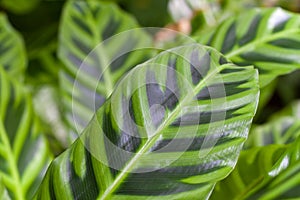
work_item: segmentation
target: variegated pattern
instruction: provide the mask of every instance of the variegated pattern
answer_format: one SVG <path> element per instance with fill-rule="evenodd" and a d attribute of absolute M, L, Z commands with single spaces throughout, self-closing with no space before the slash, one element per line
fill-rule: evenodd
<path fill-rule="evenodd" d="M 8 20 L 6 15 L 2 13 L 0 15 L 0 65 L 3 66 L 6 71 L 15 77 L 20 78 L 23 76 L 27 63 L 27 59 L 26 59 L 24 43 L 22 38 L 21 37 L 11 25 Z"/>
<path fill-rule="evenodd" d="M 112 38 L 111 37 L 123 31 L 138 28 L 137 22 L 129 15 L 120 10 L 116 5 L 112 3 L 92 1 L 68 1 L 65 6 L 60 26 L 58 55 L 61 61 L 66 65 L 66 69 L 61 72 L 60 77 L 60 83 L 66 115 L 65 118 L 72 130 L 78 135 L 88 123 L 96 110 L 100 107 L 113 90 L 115 84 L 124 73 L 137 64 L 146 60 L 147 53 L 132 50 L 149 46 L 151 43 L 150 37 L 140 29 L 133 30 L 129 35 Z"/>
<path fill-rule="evenodd" d="M 234 167 L 243 144 L 247 137 L 250 124 L 256 110 L 259 91 L 257 72 L 253 67 L 239 67 L 229 62 L 220 54 L 211 48 L 198 45 L 188 45 L 166 51 L 130 71 L 120 82 L 110 97 L 98 111 L 81 136 L 71 147 L 53 162 L 37 194 L 36 199 L 202 199 L 208 198 L 216 182 L 226 177 Z"/>
<path fill-rule="evenodd" d="M 300 193 L 299 189 L 300 185 L 300 160 L 299 156 L 300 148 L 300 136 L 295 141 L 288 145 L 270 145 L 263 147 L 254 148 L 242 152 L 237 165 L 233 172 L 225 179 L 218 183 L 211 197 L 212 200 L 216 199 L 217 200 L 225 196 L 229 199 L 259 199 L 263 200 L 276 199 L 299 199 Z"/>
<path fill-rule="evenodd" d="M 5 200 L 9 200 L 12 199 L 8 196 L 8 192 L 5 187 L 2 181 L 2 179 L 0 179 L 0 199 Z"/>
<path fill-rule="evenodd" d="M 201 34 L 196 36 L 198 41 L 203 44 L 214 47 L 222 53 L 233 62 L 238 65 L 254 65 L 259 71 L 261 87 L 265 86 L 273 79 L 280 75 L 286 74 L 292 71 L 300 68 L 300 62 L 299 58 L 300 52 L 300 16 L 287 11 L 285 11 L 280 8 L 271 8 L 269 9 L 256 9 L 250 10 L 243 14 L 226 19 L 215 29 L 209 33 Z"/>
<path fill-rule="evenodd" d="M 0 139 L 0 180 L 0 188 L 5 186 L 11 199 L 23 200 L 32 198 L 42 180 L 46 170 L 52 159 L 52 155 L 49 151 L 46 139 L 41 132 L 41 128 L 34 113 L 30 95 L 22 86 L 22 85 L 14 80 L 0 67 Z"/>
<path fill-rule="evenodd" d="M 296 101 L 281 111 L 277 113 L 273 114 L 272 118 L 265 124 L 253 126 L 248 139 L 245 144 L 245 148 L 250 148 L 260 146 L 264 146 L 272 144 L 287 144 L 291 143 L 297 139 L 300 135 L 300 116 L 299 112 L 300 108 L 300 102 Z"/>

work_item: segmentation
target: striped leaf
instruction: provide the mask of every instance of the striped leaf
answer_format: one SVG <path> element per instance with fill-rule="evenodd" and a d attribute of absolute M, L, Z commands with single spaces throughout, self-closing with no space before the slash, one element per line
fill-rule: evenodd
<path fill-rule="evenodd" d="M 5 200 L 10 200 L 10 196 L 9 198 L 8 193 L 3 183 L 1 177 L 0 180 L 0 199 Z"/>
<path fill-rule="evenodd" d="M 20 200 L 27 199 L 31 199 L 42 179 L 46 169 L 51 161 L 52 157 L 47 148 L 46 141 L 41 132 L 33 111 L 31 99 L 29 95 L 20 84 L 13 79 L 0 67 L 0 151 L 0 177 L 8 191 L 10 198 Z"/>
<path fill-rule="evenodd" d="M 234 63 L 238 65 L 254 65 L 259 71 L 261 87 L 267 85 L 271 80 L 280 75 L 286 74 L 292 71 L 300 68 L 300 62 L 299 58 L 300 52 L 300 16 L 278 8 L 272 8 L 270 9 L 260 9 L 250 10 L 236 17 L 228 18 L 209 34 L 206 33 L 199 36 L 197 40 L 202 44 L 206 44 L 215 48 L 221 52 Z"/>
<path fill-rule="evenodd" d="M 104 199 L 204 199 L 208 198 L 215 183 L 228 175 L 234 167 L 243 144 L 246 139 L 250 125 L 256 109 L 259 90 L 256 70 L 252 67 L 238 67 L 228 61 L 220 54 L 211 48 L 198 45 L 188 45 L 166 51 L 130 71 L 120 82 L 110 97 L 98 111 L 81 136 L 71 147 L 53 162 L 36 196 L 37 199 Z"/>
<path fill-rule="evenodd" d="M 2 65 L 6 71 L 8 71 L 11 75 L 20 77 L 23 73 L 26 67 L 27 62 L 25 53 L 25 49 L 23 41 L 20 36 L 10 24 L 5 14 L 0 14 L 0 65 Z"/>
<path fill-rule="evenodd" d="M 287 144 L 292 142 L 296 140 L 300 135 L 300 115 L 299 111 L 300 107 L 300 101 L 296 101 L 281 111 L 277 113 L 272 117 L 270 121 L 265 124 L 255 126 L 251 131 L 248 139 L 245 144 L 246 148 L 249 148 L 257 146 L 263 146 L 271 144 Z"/>
<path fill-rule="evenodd" d="M 115 4 L 103 2 L 92 1 L 88 2 L 82 1 L 69 1 L 64 8 L 59 37 L 59 48 L 58 55 L 62 62 L 66 65 L 66 69 L 61 74 L 60 79 L 63 99 L 66 110 L 66 120 L 75 133 L 82 131 L 92 117 L 94 113 L 103 103 L 113 90 L 115 84 L 124 73 L 132 67 L 145 60 L 145 52 L 131 52 L 132 50 L 144 47 L 150 45 L 150 39 L 145 33 L 138 29 L 127 34 L 117 37 L 109 38 L 121 32 L 138 27 L 137 22 L 130 16 L 119 9 Z"/>
<path fill-rule="evenodd" d="M 229 199 L 259 199 L 263 200 L 276 199 L 300 199 L 300 193 L 299 189 L 300 185 L 300 159 L 299 155 L 300 149 L 300 138 L 299 138 L 289 145 L 271 145 L 263 147 L 258 147 L 250 150 L 242 151 L 242 152 L 237 165 L 233 172 L 225 179 L 218 183 L 213 192 L 211 198 L 212 200 L 217 199 L 221 199 L 225 196 Z"/>

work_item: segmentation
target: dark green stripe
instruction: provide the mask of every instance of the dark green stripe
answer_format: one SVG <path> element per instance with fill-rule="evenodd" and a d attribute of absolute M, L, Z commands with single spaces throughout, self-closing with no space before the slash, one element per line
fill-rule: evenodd
<path fill-rule="evenodd" d="M 105 140 L 104 143 L 108 162 L 110 167 L 110 170 L 113 176 L 117 176 L 119 170 L 114 169 L 116 168 L 121 169 L 127 163 L 130 158 L 127 154 L 122 151 L 116 150 L 116 146 L 128 152 L 134 152 L 140 147 L 141 141 L 138 131 L 135 124 L 135 119 L 133 114 L 133 110 L 132 101 L 128 101 L 124 96 L 123 99 L 123 109 L 127 109 L 128 104 L 129 106 L 129 112 L 133 121 L 126 119 L 124 119 L 123 123 L 118 123 L 124 126 L 118 128 L 123 130 L 118 130 L 118 131 L 113 128 L 112 114 L 109 106 L 107 106 L 106 113 L 103 113 L 103 117 L 102 126 L 105 135 L 109 141 Z M 131 131 L 128 133 L 124 131 Z M 114 144 L 111 146 L 110 142 Z"/>
<path fill-rule="evenodd" d="M 74 3 L 73 5 L 76 11 L 77 9 L 78 13 L 79 11 L 81 15 L 84 15 L 84 11 L 81 6 L 79 2 Z"/>
<path fill-rule="evenodd" d="M 157 170 L 144 173 L 133 173 L 129 174 L 127 181 L 121 185 L 119 189 L 117 190 L 117 194 L 128 195 L 143 195 L 158 196 L 162 196 L 181 193 L 182 192 L 186 192 L 201 188 L 202 187 L 208 184 L 193 184 L 183 183 L 178 180 L 181 179 L 196 175 L 203 174 L 216 171 L 224 167 L 220 166 L 222 160 L 217 160 L 205 164 L 190 166 L 167 167 Z M 141 169 L 144 170 L 149 170 L 147 169 Z"/>
<path fill-rule="evenodd" d="M 272 32 L 275 33 L 279 32 L 284 30 L 286 25 L 289 21 L 290 20 L 290 16 L 289 16 L 286 14 L 286 16 L 288 16 L 285 20 L 280 22 L 278 25 L 277 23 Z M 282 16 L 279 17 L 282 18 Z"/>
<path fill-rule="evenodd" d="M 91 51 L 93 49 L 91 48 L 90 47 L 86 45 L 87 44 L 81 41 L 75 37 L 74 36 L 72 32 L 71 34 L 71 40 L 74 44 L 76 49 L 80 50 L 83 54 L 87 56 Z"/>
<path fill-rule="evenodd" d="M 91 37 L 93 37 L 93 33 L 91 29 L 90 29 L 88 25 L 84 24 L 86 23 L 80 20 L 83 20 L 81 19 L 76 16 L 71 16 L 71 20 L 77 25 L 79 29 L 84 31 L 86 33 Z"/>
<path fill-rule="evenodd" d="M 235 140 L 240 138 L 233 138 L 227 137 L 232 133 L 241 127 L 237 127 L 225 133 L 216 133 L 209 136 L 203 137 L 188 138 L 174 139 L 166 139 L 157 141 L 150 151 L 155 152 L 159 150 L 160 151 L 156 153 L 170 152 L 174 152 L 193 151 L 200 151 L 200 149 L 205 149 L 210 147 L 203 146 L 205 139 L 209 138 L 211 142 L 212 140 L 217 142 L 213 145 L 216 146 Z"/>
<path fill-rule="evenodd" d="M 241 67 L 237 67 L 235 68 L 229 68 L 231 69 L 225 68 L 224 70 L 220 71 L 220 74 L 228 74 L 237 72 L 241 72 L 245 70 L 245 68 Z M 243 65 L 245 66 L 249 65 L 247 64 Z"/>
<path fill-rule="evenodd" d="M 78 199 L 87 200 L 96 199 L 99 193 L 99 190 L 93 169 L 93 167 L 91 159 L 91 155 L 87 149 L 84 150 L 86 164 L 85 162 L 86 169 L 86 173 L 82 178 L 77 175 L 73 167 L 74 163 L 70 162 L 67 163 L 67 170 L 69 173 L 69 183 L 72 191 L 73 197 L 74 199 Z M 82 144 L 76 143 L 80 145 Z"/>
<path fill-rule="evenodd" d="M 203 55 L 200 59 L 199 56 L 199 52 L 197 51 L 193 51 L 190 58 L 190 67 L 192 79 L 193 84 L 196 85 L 205 77 L 210 69 L 210 63 L 211 61 L 210 52 L 205 52 L 204 57 Z"/>
<path fill-rule="evenodd" d="M 242 106 L 228 110 L 221 110 L 209 112 L 205 112 L 197 113 L 199 112 L 194 113 L 190 113 L 185 115 L 181 117 L 176 119 L 171 125 L 172 126 L 178 126 L 176 127 L 183 126 L 187 126 L 200 124 L 204 124 L 211 123 L 224 120 L 235 117 L 240 115 L 242 114 L 234 114 L 237 110 L 243 107 L 244 106 Z"/>
<path fill-rule="evenodd" d="M 284 63 L 289 64 L 294 63 L 294 60 L 292 60 L 286 57 L 280 57 L 267 54 L 267 51 L 266 54 L 263 54 L 255 52 L 247 52 L 242 54 L 241 53 L 240 57 L 246 60 L 247 60 L 247 62 L 262 62 L 280 63 Z"/>
<path fill-rule="evenodd" d="M 222 65 L 230 63 L 224 56 L 221 56 L 219 59 L 219 64 Z"/>
<path fill-rule="evenodd" d="M 175 69 L 176 65 L 176 60 L 169 59 L 171 60 L 168 61 L 167 76 L 165 87 L 166 87 L 164 93 L 161 89 L 160 85 L 156 83 L 156 79 L 155 74 L 153 71 L 149 70 L 147 71 L 146 78 L 147 83 L 146 88 L 147 95 L 149 108 L 156 105 L 160 105 L 164 107 L 165 109 L 155 109 L 151 109 L 150 112 L 153 123 L 156 127 L 160 125 L 162 123 L 163 119 L 165 116 L 165 110 L 166 109 L 173 110 L 177 105 L 178 103 L 178 99 L 180 96 L 177 82 L 177 78 Z"/>
<path fill-rule="evenodd" d="M 249 81 L 247 80 L 243 80 L 243 81 L 227 83 L 223 83 L 211 85 L 202 89 L 197 95 L 197 99 L 199 100 L 203 100 L 226 97 L 246 91 L 252 88 L 240 88 L 241 85 L 246 83 Z"/>
<path fill-rule="evenodd" d="M 105 40 L 112 36 L 116 34 L 121 24 L 121 21 L 117 20 L 115 20 L 114 16 L 111 16 L 105 27 L 103 32 L 102 33 L 102 40 Z"/>
<path fill-rule="evenodd" d="M 237 39 L 236 36 L 236 24 L 234 21 L 230 26 L 223 41 L 223 42 L 221 50 L 222 53 L 225 54 L 232 50 L 234 46 Z"/>
<path fill-rule="evenodd" d="M 55 164 L 53 163 L 52 162 L 51 167 L 50 165 L 48 172 L 49 170 L 49 174 L 46 175 L 49 175 L 49 179 L 48 177 L 49 183 L 49 192 L 51 200 L 56 200 L 56 198 L 57 200 L 56 195 L 54 187 L 54 170 Z M 42 192 L 39 192 L 39 194 L 42 194 Z M 46 179 L 45 179 L 46 181 L 48 180 Z"/>
<path fill-rule="evenodd" d="M 161 105 L 165 105 L 169 110 L 172 110 L 177 106 L 178 102 L 178 98 L 180 98 L 179 87 L 178 88 L 176 69 L 176 63 L 177 57 L 174 59 L 169 59 L 168 64 L 167 73 L 166 86 L 166 90 L 164 96 L 164 100 Z"/>
<path fill-rule="evenodd" d="M 248 30 L 246 32 L 244 36 L 240 39 L 239 44 L 241 46 L 242 46 L 251 41 L 254 39 L 255 39 L 259 25 L 260 22 L 262 18 L 261 15 L 256 15 L 252 21 L 250 25 Z"/>
<path fill-rule="evenodd" d="M 269 42 L 269 44 L 271 44 L 275 46 L 287 49 L 292 49 L 299 50 L 300 48 L 300 41 L 298 40 L 291 39 L 287 38 L 284 38 L 280 39 Z M 300 36 L 299 34 L 299 38 L 300 40 Z"/>
<path fill-rule="evenodd" d="M 124 65 L 129 56 L 133 53 L 132 50 L 134 50 L 137 45 L 138 47 L 138 39 L 136 38 L 132 35 L 130 35 L 126 42 L 118 49 L 113 58 L 117 58 L 110 64 L 110 68 L 113 73 L 122 67 L 124 67 Z M 134 67 L 134 66 L 139 63 L 135 63 L 130 67 Z M 126 52 L 125 54 L 123 53 Z M 115 40 L 114 38 L 113 40 Z"/>
<path fill-rule="evenodd" d="M 18 129 L 23 127 L 20 127 L 20 123 L 24 114 L 25 106 L 26 108 L 26 103 L 25 101 L 21 101 L 20 104 L 16 105 L 15 104 L 16 99 L 10 99 L 10 101 L 8 105 L 7 106 L 7 110 L 6 115 L 4 121 L 4 126 L 10 141 L 10 142 L 12 146 L 16 136 L 16 134 Z M 13 89 L 11 88 L 11 93 L 9 94 L 14 94 L 12 91 Z"/>

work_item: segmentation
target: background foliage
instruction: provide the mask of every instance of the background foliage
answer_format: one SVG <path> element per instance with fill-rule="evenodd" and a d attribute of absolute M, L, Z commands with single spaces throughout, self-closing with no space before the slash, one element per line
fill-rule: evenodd
<path fill-rule="evenodd" d="M 243 66 L 253 65 L 259 71 L 260 97 L 258 107 L 248 138 L 238 159 L 238 153 L 227 155 L 234 164 L 214 165 L 227 171 L 208 167 L 208 162 L 204 164 L 206 171 L 201 168 L 197 173 L 204 173 L 203 177 L 195 177 L 193 185 L 201 179 L 201 194 L 212 199 L 220 199 L 225 196 L 235 199 L 278 199 L 299 198 L 300 140 L 299 80 L 300 34 L 300 1 L 296 0 L 208 0 L 204 1 L 188 0 L 98 0 L 86 1 L 42 0 L 1 0 L 0 5 L 1 12 L 0 17 L 0 199 L 32 199 L 35 193 L 37 199 L 54 199 L 55 195 L 60 194 L 60 198 L 88 199 L 95 198 L 104 190 L 98 185 L 114 183 L 115 173 L 100 167 L 100 163 L 86 150 L 79 140 L 74 141 L 92 118 L 94 113 L 93 106 L 99 108 L 104 105 L 97 113 L 98 117 L 105 122 L 104 115 L 110 116 L 109 109 L 110 100 L 104 103 L 114 90 L 115 85 L 123 75 L 136 65 L 154 57 L 160 52 L 151 50 L 128 53 L 111 64 L 97 90 L 97 105 L 87 104 L 84 98 L 92 92 L 97 81 L 96 77 L 87 71 L 76 76 L 77 70 L 84 59 L 95 46 L 109 37 L 126 30 L 141 27 L 165 27 L 189 35 L 199 43 L 213 47 L 226 56 L 221 62 L 213 56 L 209 58 L 221 66 L 231 62 L 242 67 L 246 71 L 254 70 Z M 175 180 L 182 180 L 180 173 L 185 173 L 185 181 L 192 183 L 193 170 L 183 169 L 171 172 L 174 177 L 155 188 L 156 183 L 147 186 L 146 196 L 125 193 L 133 190 L 129 184 L 127 189 L 120 187 L 120 196 L 113 196 L 110 198 L 120 198 L 137 197 L 146 199 L 150 196 L 166 193 L 173 197 L 170 193 L 176 190 Z M 130 40 L 134 39 L 135 47 L 150 45 L 158 47 L 169 48 L 190 43 L 166 33 L 149 34 L 137 30 Z M 241 80 L 236 79 L 225 86 L 225 95 L 231 101 L 242 99 L 251 94 L 256 94 L 257 84 L 254 75 Z M 101 59 L 89 58 L 93 70 L 101 72 L 105 60 L 113 58 L 119 50 L 127 47 L 125 38 L 123 42 L 111 41 L 114 45 L 107 44 L 98 55 Z M 237 145 L 242 145 L 246 137 L 240 135 L 235 138 L 223 138 L 222 143 L 216 146 L 215 153 Z M 250 113 L 249 123 L 255 111 L 255 105 L 246 104 L 233 111 L 242 116 Z M 152 61 L 160 64 L 173 57 L 160 54 Z M 167 71 L 154 75 L 156 81 L 168 79 Z M 84 132 L 88 136 L 97 126 L 92 122 Z M 152 92 L 157 99 L 165 98 L 164 93 L 155 93 L 154 88 Z M 216 170 L 216 175 L 209 179 L 207 169 Z M 127 174 L 129 183 L 134 183 L 138 178 Z M 242 119 L 231 115 L 225 123 Z M 160 176 L 158 172 L 140 178 L 150 180 L 150 176 Z M 181 191 L 184 195 L 193 197 L 194 192 Z M 45 172 L 51 161 L 60 154 L 51 165 L 45 177 Z M 71 95 L 76 77 L 76 92 Z M 121 134 L 119 130 L 115 130 L 111 137 Z M 113 175 L 101 175 L 101 169 Z M 142 103 L 135 97 L 135 106 Z M 135 109 L 135 116 L 144 116 L 140 113 Z M 169 183 L 171 186 L 168 194 L 166 187 Z M 206 88 L 219 88 L 212 84 Z M 79 123 L 77 127 L 74 123 L 75 118 Z M 237 76 L 245 72 L 236 72 Z M 172 104 L 167 102 L 170 110 Z M 148 110 L 145 106 L 140 110 Z M 167 133 L 169 127 L 165 127 Z"/>

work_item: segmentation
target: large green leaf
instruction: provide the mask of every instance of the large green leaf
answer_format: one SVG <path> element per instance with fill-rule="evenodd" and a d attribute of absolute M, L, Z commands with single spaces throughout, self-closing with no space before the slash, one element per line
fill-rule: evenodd
<path fill-rule="evenodd" d="M 36 197 L 40 199 L 97 199 L 162 199 L 203 199 L 208 198 L 216 181 L 220 180 L 227 176 L 234 167 L 243 144 L 246 139 L 250 125 L 256 109 L 259 90 L 256 70 L 252 67 L 238 67 L 228 61 L 220 54 L 211 48 L 198 45 L 188 45 L 163 52 L 154 58 L 138 66 L 129 72 L 120 82 L 111 96 L 98 111 L 81 136 L 71 147 L 54 161 L 49 169 Z"/>
<path fill-rule="evenodd" d="M 286 199 L 300 199 L 300 193 L 299 189 L 300 185 L 300 159 L 299 155 L 300 149 L 300 137 L 295 141 L 288 145 L 271 145 L 263 147 L 258 147 L 250 150 L 242 151 L 237 166 L 232 173 L 228 177 L 217 184 L 212 194 L 211 199 L 219 199 L 225 196 L 229 199 Z"/>
<path fill-rule="evenodd" d="M 146 51 L 142 52 L 132 51 L 141 48 L 149 47 L 151 43 L 150 37 L 144 33 L 141 29 L 136 29 L 127 33 L 111 37 L 121 32 L 139 27 L 132 17 L 122 11 L 115 5 L 111 3 L 92 1 L 88 2 L 80 1 L 69 1 L 64 8 L 59 37 L 59 57 L 66 66 L 66 70 L 61 73 L 60 80 L 63 93 L 63 99 L 66 110 L 66 118 L 73 131 L 80 133 L 92 117 L 95 112 L 112 92 L 115 84 L 125 72 L 137 64 L 145 60 Z"/>
<path fill-rule="evenodd" d="M 31 199 L 42 179 L 46 169 L 51 161 L 52 157 L 47 147 L 46 140 L 41 133 L 41 130 L 33 111 L 31 99 L 28 92 L 17 82 L 13 79 L 0 67 L 0 148 L 0 177 L 8 191 L 11 198 L 20 200 L 25 199 Z"/>
<path fill-rule="evenodd" d="M 20 36 L 10 24 L 5 14 L 0 13 L 0 65 L 2 65 L 11 75 L 20 77 L 24 73 L 26 66 L 27 62 L 25 53 L 25 49 L 23 41 L 21 37 Z"/>
<path fill-rule="evenodd" d="M 253 65 L 259 70 L 261 87 L 265 86 L 273 79 L 280 75 L 286 74 L 296 69 L 300 69 L 300 62 L 299 58 L 300 52 L 300 16 L 278 8 L 274 8 L 270 9 L 256 9 L 250 10 L 236 17 L 232 17 L 225 20 L 215 29 L 210 33 L 200 34 L 197 39 L 200 43 L 209 45 L 220 51 L 229 59 L 236 64 L 241 65 Z"/>

